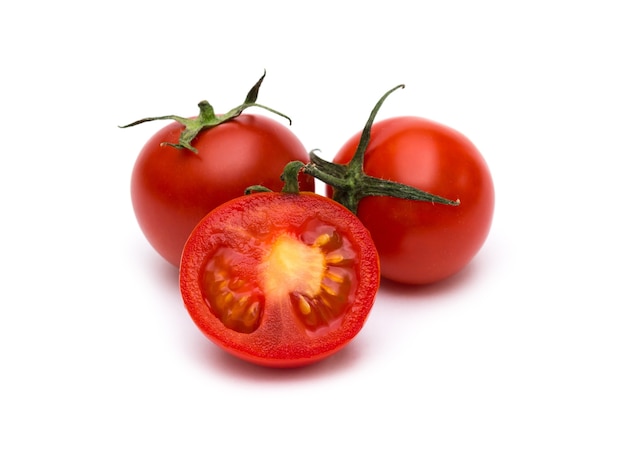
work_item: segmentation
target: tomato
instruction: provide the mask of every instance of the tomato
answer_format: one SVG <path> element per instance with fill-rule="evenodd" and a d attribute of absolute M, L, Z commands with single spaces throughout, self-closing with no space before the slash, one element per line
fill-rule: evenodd
<path fill-rule="evenodd" d="M 184 126 L 176 121 L 160 129 L 145 145 L 136 160 L 131 179 L 131 198 L 137 220 L 142 231 L 153 248 L 170 263 L 178 267 L 184 244 L 192 230 L 207 213 L 224 202 L 243 195 L 246 188 L 251 185 L 259 184 L 278 190 L 282 185 L 279 178 L 287 162 L 294 160 L 308 161 L 307 151 L 297 137 L 284 125 L 266 116 L 250 114 L 244 114 L 219 125 L 202 131 L 198 134 L 193 143 L 197 153 L 161 144 L 178 142 Z M 311 177 L 301 179 L 302 190 L 313 190 L 314 182 Z"/>
<path fill-rule="evenodd" d="M 459 200 L 460 204 L 455 206 L 415 201 L 384 196 L 368 196 L 359 201 L 357 215 L 370 231 L 380 255 L 382 277 L 406 284 L 424 284 L 436 282 L 455 274 L 467 265 L 483 245 L 490 230 L 494 208 L 494 186 L 487 164 L 475 146 L 464 135 L 442 124 L 416 117 L 394 117 L 374 123 L 371 128 L 371 137 L 363 156 L 363 170 L 366 175 L 397 182 L 453 200 Z M 361 136 L 359 132 L 341 147 L 334 159 L 334 163 L 347 164 L 354 156 Z"/>
<path fill-rule="evenodd" d="M 265 192 L 243 196 L 223 204 L 204 217 L 191 234 L 183 251 L 180 270 L 180 289 L 186 307 L 192 319 L 204 335 L 227 352 L 252 363 L 272 367 L 298 367 L 318 361 L 338 351 L 350 342 L 362 328 L 373 304 L 380 280 L 378 256 L 369 232 L 351 212 L 331 199 L 312 193 L 287 193 Z"/>

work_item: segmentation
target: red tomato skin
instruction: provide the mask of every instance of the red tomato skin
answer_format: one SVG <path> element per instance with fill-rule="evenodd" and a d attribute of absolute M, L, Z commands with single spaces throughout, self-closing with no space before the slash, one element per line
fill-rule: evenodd
<path fill-rule="evenodd" d="M 404 284 L 429 284 L 448 278 L 463 269 L 478 252 L 485 242 L 491 226 L 495 202 L 494 186 L 489 169 L 483 157 L 470 140 L 456 130 L 426 119 L 408 116 L 391 118 L 375 123 L 372 128 L 371 139 L 364 156 L 364 172 L 371 176 L 396 181 L 453 200 L 460 200 L 460 206 L 450 206 L 385 197 L 367 197 L 360 202 L 357 215 L 370 231 L 379 252 L 382 276 L 387 279 Z M 360 136 L 358 132 L 339 150 L 334 161 L 345 164 L 350 160 L 356 149 Z"/>
<path fill-rule="evenodd" d="M 210 211 L 224 202 L 243 195 L 246 188 L 252 185 L 263 185 L 273 190 L 281 190 L 283 183 L 279 180 L 285 165 L 292 160 L 309 161 L 307 151 L 297 137 L 287 127 L 272 119 L 261 115 L 244 114 L 216 127 L 201 132 L 192 143 L 199 153 L 160 145 L 164 142 L 177 143 L 183 126 L 175 121 L 157 131 L 144 146 L 135 163 L 131 177 L 131 198 L 135 214 L 141 230 L 154 249 L 171 264 L 178 267 L 184 244 L 196 224 Z M 304 177 L 300 179 L 301 190 L 314 190 L 314 180 L 309 177 Z"/>
<path fill-rule="evenodd" d="M 269 193 L 256 193 L 235 199 L 223 204 L 206 216 L 196 227 L 186 243 L 181 262 L 180 275 L 180 289 L 186 308 L 197 327 L 208 339 L 230 354 L 248 362 L 265 367 L 284 368 L 294 368 L 316 363 L 344 348 L 361 330 L 372 308 L 380 281 L 380 265 L 377 252 L 369 232 L 355 216 L 341 205 L 326 197 L 314 193 L 286 194 L 273 192 Z M 208 253 L 216 247 L 216 230 L 222 231 L 225 225 L 235 226 L 236 231 L 241 223 L 264 225 L 260 229 L 267 230 L 269 225 L 287 230 L 293 225 L 313 216 L 333 224 L 349 238 L 359 258 L 355 267 L 360 279 L 352 304 L 341 320 L 341 327 L 324 334 L 307 334 L 294 323 L 286 325 L 274 321 L 277 312 L 284 313 L 285 308 L 276 308 L 276 300 L 268 300 L 268 304 L 274 303 L 274 314 L 269 314 L 257 332 L 245 334 L 226 328 L 208 308 L 200 287 L 201 273 Z M 232 236 L 229 243 L 237 242 Z"/>

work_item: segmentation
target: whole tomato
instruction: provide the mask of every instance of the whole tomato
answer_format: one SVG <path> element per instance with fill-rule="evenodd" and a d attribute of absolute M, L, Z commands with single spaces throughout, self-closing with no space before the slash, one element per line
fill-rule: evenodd
<path fill-rule="evenodd" d="M 311 163 L 304 170 L 327 184 L 327 194 L 355 213 L 371 233 L 380 256 L 381 273 L 384 278 L 405 284 L 426 284 L 439 281 L 456 273 L 469 263 L 485 242 L 491 225 L 494 208 L 494 186 L 487 164 L 475 146 L 462 134 L 444 125 L 418 117 L 395 117 L 374 123 L 376 114 L 389 94 L 405 85 L 399 85 L 386 93 L 378 102 L 361 133 L 356 134 L 341 147 L 332 162 L 325 161 L 314 153 L 310 153 Z"/>
<path fill-rule="evenodd" d="M 158 131 L 147 142 L 139 154 L 133 169 L 131 179 L 131 193 L 132 203 L 139 226 L 152 247 L 171 264 L 178 267 L 184 245 L 192 230 L 207 213 L 227 201 L 243 195 L 246 188 L 252 185 L 263 185 L 277 191 L 283 186 L 280 177 L 286 163 L 296 160 L 308 162 L 307 151 L 299 140 L 286 126 L 264 115 L 240 114 L 246 107 L 257 106 L 281 114 L 255 103 L 258 90 L 265 74 L 250 91 L 244 104 L 224 115 L 216 115 L 208 102 L 204 101 L 199 104 L 201 114 L 192 118 L 169 116 L 143 119 L 125 127 L 157 119 L 171 119 L 176 120 Z M 314 180 L 309 176 L 303 176 L 300 181 L 302 190 L 314 191 Z"/>
<path fill-rule="evenodd" d="M 363 170 L 367 175 L 408 185 L 459 202 L 457 206 L 410 200 L 387 196 L 369 196 L 362 199 L 358 206 L 357 215 L 371 233 L 380 256 L 382 277 L 402 283 L 415 284 L 432 283 L 451 276 L 466 266 L 484 244 L 490 229 L 494 208 L 494 188 L 491 175 L 485 160 L 474 145 L 462 134 L 448 127 L 426 119 L 415 117 L 394 117 L 373 124 L 369 143 L 364 153 Z M 357 148 L 361 134 L 356 134 L 335 154 L 334 163 L 349 163 Z"/>

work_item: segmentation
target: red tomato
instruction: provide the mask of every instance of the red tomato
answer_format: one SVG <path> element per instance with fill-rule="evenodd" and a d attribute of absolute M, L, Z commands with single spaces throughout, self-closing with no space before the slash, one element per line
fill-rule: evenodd
<path fill-rule="evenodd" d="M 233 355 L 253 363 L 273 367 L 295 367 L 316 362 L 344 347 L 361 330 L 373 304 L 379 281 L 379 266 L 377 253 L 369 233 L 355 216 L 341 205 L 328 198 L 312 193 L 291 194 L 267 192 L 243 196 L 222 205 L 206 216 L 193 231 L 185 246 L 180 267 L 180 289 L 187 309 L 194 322 L 209 339 Z"/>
<path fill-rule="evenodd" d="M 134 210 L 141 229 L 153 248 L 170 263 L 178 267 L 184 244 L 194 227 L 206 214 L 219 205 L 229 200 L 243 195 L 246 188 L 252 185 L 264 185 L 273 190 L 281 190 L 280 176 L 286 164 L 294 160 L 308 162 L 308 155 L 303 145 L 287 127 L 265 115 L 244 114 L 199 133 L 193 143 L 198 153 L 161 144 L 165 142 L 177 143 L 184 126 L 176 121 L 159 130 L 145 145 L 139 155 L 133 170 L 131 184 L 131 194 Z M 313 191 L 314 179 L 304 176 L 301 180 L 301 189 Z"/>
<path fill-rule="evenodd" d="M 359 202 L 357 215 L 370 231 L 379 252 L 382 277 L 402 283 L 423 284 L 436 282 L 457 273 L 473 258 L 482 246 L 490 229 L 494 208 L 494 187 L 487 164 L 475 146 L 464 136 L 451 128 L 428 120 L 415 117 L 396 117 L 374 123 L 369 144 L 364 155 L 364 171 L 366 175 L 398 182 L 453 200 L 460 200 L 460 205 L 452 206 L 380 196 L 365 197 Z M 349 162 L 356 150 L 361 134 L 357 133 L 337 153 L 334 162 L 344 164 Z"/>

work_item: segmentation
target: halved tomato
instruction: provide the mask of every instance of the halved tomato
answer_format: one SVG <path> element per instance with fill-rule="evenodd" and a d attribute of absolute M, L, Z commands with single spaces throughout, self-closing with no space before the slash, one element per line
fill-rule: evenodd
<path fill-rule="evenodd" d="M 194 322 L 208 338 L 233 355 L 256 364 L 275 367 L 296 367 L 315 362 L 334 353 L 351 341 L 362 328 L 372 307 L 380 280 L 378 254 L 369 233 L 355 215 L 335 201 L 313 193 L 286 193 L 264 192 L 239 197 L 216 208 L 197 225 L 184 247 L 180 270 L 180 289 L 187 309 Z"/>

